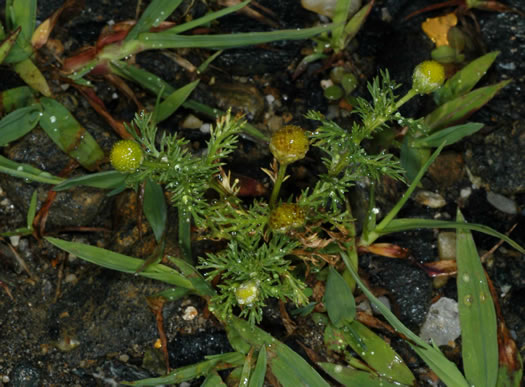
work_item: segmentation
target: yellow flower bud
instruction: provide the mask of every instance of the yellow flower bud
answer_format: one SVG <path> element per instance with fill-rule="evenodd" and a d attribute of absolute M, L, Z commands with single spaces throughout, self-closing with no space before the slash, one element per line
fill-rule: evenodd
<path fill-rule="evenodd" d="M 120 140 L 113 147 L 110 154 L 110 161 L 114 169 L 123 173 L 134 173 L 140 166 L 144 159 L 142 150 L 139 144 L 131 140 Z"/>
<path fill-rule="evenodd" d="M 270 228 L 274 231 L 283 233 L 289 230 L 289 229 L 301 227 L 305 222 L 305 213 L 303 209 L 299 205 L 292 203 L 283 203 L 271 211 L 269 219 L 269 224 Z"/>
<path fill-rule="evenodd" d="M 307 152 L 309 147 L 309 141 L 305 131 L 301 127 L 292 125 L 287 125 L 278 130 L 272 135 L 270 143 L 270 149 L 275 158 L 282 164 L 289 164 L 303 158 Z"/>
<path fill-rule="evenodd" d="M 439 88 L 444 83 L 445 77 L 445 73 L 443 65 L 436 61 L 429 60 L 421 63 L 415 67 L 413 74 L 413 82 L 412 89 L 419 94 L 428 94 Z"/>
<path fill-rule="evenodd" d="M 240 306 L 252 306 L 258 295 L 258 291 L 259 291 L 257 282 L 253 280 L 249 280 L 244 282 L 235 290 L 235 294 L 237 302 Z"/>

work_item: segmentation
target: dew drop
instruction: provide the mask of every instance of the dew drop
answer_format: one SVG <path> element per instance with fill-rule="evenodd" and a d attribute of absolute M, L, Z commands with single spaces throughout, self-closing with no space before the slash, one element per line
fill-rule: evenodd
<path fill-rule="evenodd" d="M 469 294 L 464 296 L 463 301 L 466 306 L 471 306 L 473 301 L 473 299 L 472 295 Z"/>
<path fill-rule="evenodd" d="M 51 123 L 55 123 L 56 121 L 56 116 L 52 116 L 51 115 L 50 120 Z"/>
<path fill-rule="evenodd" d="M 462 275 L 462 278 L 464 282 L 468 282 L 470 281 L 470 277 L 469 274 L 466 273 Z"/>

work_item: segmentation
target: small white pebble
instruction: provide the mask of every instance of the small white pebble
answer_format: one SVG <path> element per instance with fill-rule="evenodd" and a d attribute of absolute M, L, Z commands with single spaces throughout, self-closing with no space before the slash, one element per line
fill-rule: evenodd
<path fill-rule="evenodd" d="M 208 123 L 203 124 L 200 128 L 200 130 L 201 132 L 206 134 L 210 132 L 211 125 Z"/>
<path fill-rule="evenodd" d="M 463 199 L 467 199 L 472 193 L 472 189 L 469 187 L 468 187 L 460 190 L 460 197 Z"/>
<path fill-rule="evenodd" d="M 188 306 L 184 311 L 182 318 L 187 321 L 192 320 L 198 315 L 198 312 L 196 308 L 192 306 Z"/>
<path fill-rule="evenodd" d="M 268 104 L 270 105 L 275 101 L 275 97 L 273 95 L 269 94 L 265 96 L 265 98 Z"/>
<path fill-rule="evenodd" d="M 16 248 L 17 247 L 18 247 L 20 240 L 20 236 L 11 236 L 9 237 L 11 245 Z"/>
<path fill-rule="evenodd" d="M 8 383 L 10 382 L 10 378 L 6 375 L 2 375 L 2 382 L 4 383 Z"/>

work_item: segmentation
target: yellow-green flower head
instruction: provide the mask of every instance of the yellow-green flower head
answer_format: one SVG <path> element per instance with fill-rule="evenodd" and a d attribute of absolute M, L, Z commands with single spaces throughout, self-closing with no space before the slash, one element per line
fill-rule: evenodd
<path fill-rule="evenodd" d="M 292 203 L 283 203 L 271 211 L 269 219 L 269 224 L 270 228 L 274 231 L 283 233 L 291 229 L 301 227 L 305 222 L 305 213 L 302 207 L 296 204 Z"/>
<path fill-rule="evenodd" d="M 444 83 L 445 77 L 445 73 L 443 65 L 436 61 L 432 60 L 428 60 L 421 63 L 416 66 L 413 73 L 413 83 L 412 88 L 419 94 L 428 94 L 439 88 Z"/>
<path fill-rule="evenodd" d="M 287 125 L 276 131 L 272 136 L 270 142 L 270 149 L 275 158 L 282 164 L 289 164 L 303 158 L 307 152 L 309 147 L 309 141 L 307 136 L 305 130 L 298 126 L 292 125 Z"/>
<path fill-rule="evenodd" d="M 249 280 L 244 282 L 235 290 L 235 294 L 237 302 L 240 306 L 246 306 L 251 307 L 256 300 L 258 295 L 259 289 L 257 282 L 253 280 Z"/>
<path fill-rule="evenodd" d="M 123 173 L 134 173 L 140 166 L 144 159 L 142 150 L 139 144 L 131 140 L 119 140 L 113 147 L 110 154 L 110 161 L 114 169 Z"/>

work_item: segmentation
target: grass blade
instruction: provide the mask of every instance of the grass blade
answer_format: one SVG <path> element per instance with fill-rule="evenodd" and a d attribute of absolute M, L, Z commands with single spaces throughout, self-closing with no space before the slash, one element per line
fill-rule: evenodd
<path fill-rule="evenodd" d="M 256 326 L 252 326 L 246 321 L 236 317 L 233 317 L 226 326 L 228 330 L 236 330 L 239 335 L 252 346 L 260 347 L 267 346 L 269 365 L 273 373 L 284 387 L 309 386 L 316 386 L 328 387 L 329 385 L 304 359 L 287 346 Z"/>
<path fill-rule="evenodd" d="M 323 369 L 323 370 L 333 378 L 346 387 L 353 387 L 357 386 L 362 387 L 400 387 L 405 386 L 395 382 L 391 382 L 374 374 L 348 367 L 343 367 L 343 366 L 330 363 L 318 363 Z"/>
<path fill-rule="evenodd" d="M 39 92 L 46 97 L 50 97 L 52 94 L 51 90 L 44 76 L 30 58 L 27 58 L 15 64 L 14 63 L 13 68 L 15 71 L 30 87 Z"/>
<path fill-rule="evenodd" d="M 34 93 L 32 89 L 26 86 L 22 86 L 20 87 L 14 88 L 3 91 L 0 94 L 0 113 L 8 113 L 20 108 L 26 107 L 37 102 L 34 97 Z"/>
<path fill-rule="evenodd" d="M 218 370 L 231 368 L 242 365 L 244 362 L 244 355 L 238 352 L 231 352 L 218 355 L 208 356 L 208 359 L 199 363 L 194 364 L 178 368 L 170 372 L 168 375 L 156 378 L 145 379 L 132 382 L 121 382 L 122 384 L 134 386 L 157 386 L 165 384 L 172 384 L 185 382 L 202 376 L 208 375 L 213 369 Z"/>
<path fill-rule="evenodd" d="M 113 189 L 121 186 L 125 183 L 126 175 L 114 170 L 110 170 L 76 177 L 65 180 L 53 187 L 53 191 L 63 191 L 78 186 L 86 186 L 104 189 Z"/>
<path fill-rule="evenodd" d="M 144 32 L 138 38 L 143 44 L 145 49 L 191 48 L 202 48 L 219 49 L 234 48 L 265 43 L 280 40 L 298 40 L 307 39 L 331 29 L 333 25 L 325 25 L 327 26 L 314 27 L 302 29 L 296 29 L 280 30 L 265 32 L 255 32 L 209 35 L 181 35 L 166 31 L 155 33 Z"/>
<path fill-rule="evenodd" d="M 353 321 L 346 324 L 340 329 L 334 327 L 328 323 L 325 332 L 325 343 L 328 339 L 329 348 L 339 352 L 344 351 L 346 346 L 350 346 L 367 365 L 381 376 L 389 380 L 408 385 L 413 385 L 415 382 L 415 377 L 402 359 L 392 348 L 387 342 L 361 323 L 357 321 Z"/>
<path fill-rule="evenodd" d="M 255 368 L 250 378 L 249 382 L 248 387 L 263 387 L 266 373 L 267 365 L 267 355 L 266 346 L 262 346 L 259 351 L 259 352 Z"/>
<path fill-rule="evenodd" d="M 173 12 L 180 4 L 183 0 L 153 0 L 148 6 L 132 29 L 128 33 L 124 41 L 127 42 L 136 39 L 139 34 L 149 30 L 152 27 L 158 26 L 162 22 L 173 13 Z"/>
<path fill-rule="evenodd" d="M 134 274 L 161 281 L 173 285 L 189 289 L 193 289 L 192 283 L 177 271 L 167 266 L 160 264 L 151 264 L 139 273 L 135 272 L 144 264 L 143 260 L 110 251 L 102 248 L 80 243 L 71 242 L 51 237 L 45 237 L 47 241 L 63 250 L 75 255 L 80 258 L 103 267 L 127 273 Z"/>
<path fill-rule="evenodd" d="M 403 324 L 397 318 L 385 305 L 374 296 L 362 282 L 349 261 L 348 257 L 343 252 L 342 256 L 346 266 L 360 288 L 367 297 L 378 309 L 385 318 L 395 329 L 406 337 L 408 343 L 412 348 L 425 362 L 447 386 L 456 387 L 468 387 L 470 386 L 454 363 L 448 360 L 437 347 L 431 346 L 420 338 Z"/>
<path fill-rule="evenodd" d="M 47 172 L 43 171 L 28 164 L 24 164 L 15 162 L 8 159 L 0 155 L 0 172 L 16 177 L 27 179 L 27 181 L 33 181 L 48 184 L 57 184 L 63 181 L 64 179 L 54 176 Z"/>
<path fill-rule="evenodd" d="M 436 147 L 445 141 L 445 146 L 453 144 L 459 141 L 463 138 L 471 135 L 483 128 L 484 124 L 480 123 L 470 122 L 469 123 L 450 127 L 438 131 L 428 136 L 414 139 L 412 144 L 417 147 Z"/>
<path fill-rule="evenodd" d="M 35 190 L 32 195 L 26 219 L 27 229 L 32 229 L 33 220 L 34 220 L 36 212 L 37 200 L 37 190 Z"/>
<path fill-rule="evenodd" d="M 0 146 L 5 146 L 9 143 L 22 137 L 31 131 L 39 122 L 41 115 L 41 107 L 39 104 L 35 104 L 21 108 L 20 108 L 8 114 L 0 120 Z"/>
<path fill-rule="evenodd" d="M 494 51 L 484 55 L 481 57 L 476 59 L 452 76 L 442 87 L 437 89 L 433 94 L 433 98 L 437 105 L 441 105 L 470 91 L 485 74 L 499 54 L 499 51 Z"/>
<path fill-rule="evenodd" d="M 398 218 L 389 223 L 389 225 L 383 228 L 380 234 L 383 235 L 390 233 L 422 228 L 438 228 L 468 230 L 477 231 L 503 240 L 522 254 L 525 253 L 525 249 L 509 237 L 487 226 L 479 224 L 430 219 L 408 218 Z"/>
<path fill-rule="evenodd" d="M 63 105 L 52 99 L 44 97 L 40 99 L 44 109 L 43 115 L 40 121 L 40 125 L 59 148 L 71 157 L 78 161 L 82 166 L 89 170 L 95 169 L 100 161 L 104 158 L 104 154 L 102 150 L 90 133 L 86 131 Z"/>
<path fill-rule="evenodd" d="M 456 123 L 472 114 L 492 99 L 498 91 L 507 85 L 512 80 L 506 80 L 493 85 L 488 86 L 476 89 L 464 95 L 458 97 L 440 106 L 431 113 L 426 116 L 424 120 L 425 124 L 433 130 L 447 127 Z"/>
<path fill-rule="evenodd" d="M 330 267 L 325 289 L 324 301 L 330 320 L 334 326 L 338 327 L 342 326 L 344 322 L 348 322 L 354 319 L 356 311 L 355 301 L 351 290 L 344 278 L 332 267 Z"/>
<path fill-rule="evenodd" d="M 155 113 L 155 120 L 157 123 L 162 121 L 170 116 L 186 101 L 189 96 L 193 91 L 198 84 L 200 80 L 196 80 L 176 90 L 169 95 L 158 107 L 158 109 Z"/>
<path fill-rule="evenodd" d="M 498 351 L 496 315 L 494 306 L 484 270 L 479 257 L 474 241 L 470 232 L 464 229 L 457 230 L 456 249 L 458 301 L 459 315 L 461 329 L 463 366 L 465 375 L 470 384 L 479 387 L 495 387 L 498 374 Z M 465 222 L 461 213 L 458 209 L 457 216 L 457 222 Z"/>
<path fill-rule="evenodd" d="M 177 34 L 181 33 L 210 22 L 217 19 L 239 10 L 249 4 L 251 0 L 247 0 L 240 3 L 223 9 L 218 11 L 209 13 L 204 16 L 191 21 L 171 28 L 165 31 Z"/>
<path fill-rule="evenodd" d="M 144 198 L 143 211 L 154 233 L 156 241 L 159 243 L 165 231 L 167 215 L 167 208 L 164 193 L 160 185 L 148 178 L 145 185 Z"/>
<path fill-rule="evenodd" d="M 1 42 L 0 49 L 0 65 L 8 55 L 15 43 L 20 33 L 21 29 L 20 27 L 19 27 L 8 35 L 2 43 Z"/>

